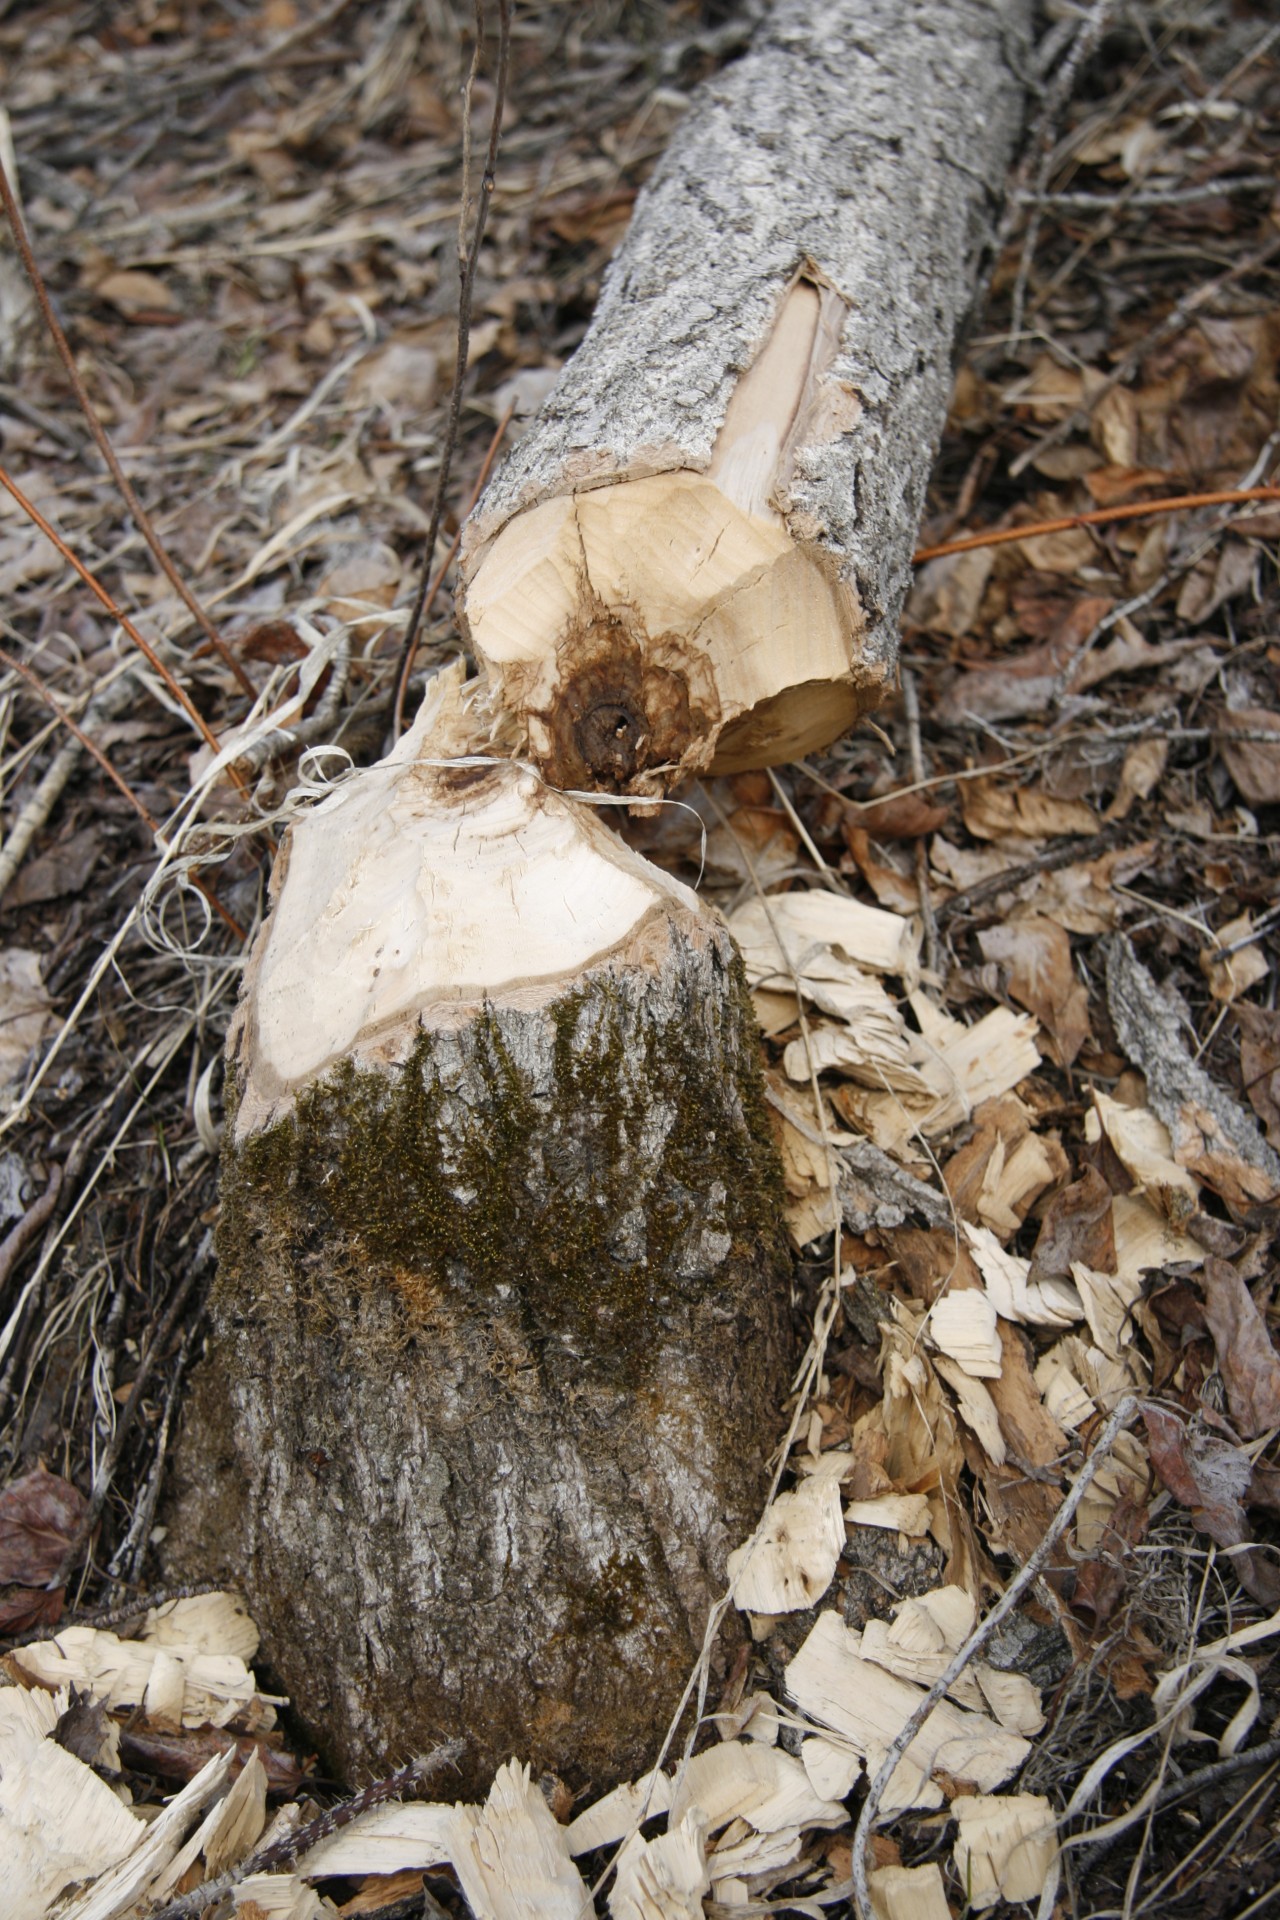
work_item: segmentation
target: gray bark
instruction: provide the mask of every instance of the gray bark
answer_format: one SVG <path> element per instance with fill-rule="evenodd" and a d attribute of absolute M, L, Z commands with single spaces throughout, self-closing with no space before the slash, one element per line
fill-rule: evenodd
<path fill-rule="evenodd" d="M 579 1785 L 607 1785 L 645 1765 L 689 1673 L 730 1552 L 754 1527 L 787 1379 L 787 1253 L 778 1229 L 777 1172 L 761 1096 L 754 1021 L 731 940 L 709 916 L 678 911 L 554 998 L 523 993 L 479 1007 L 429 1009 L 409 1058 L 332 1069 L 296 1096 L 286 1117 L 239 1138 L 229 1122 L 212 1331 L 180 1446 L 168 1560 L 172 1575 L 224 1576 L 246 1593 L 272 1664 L 333 1766 L 349 1777 L 455 1735 L 467 1743 L 458 1786 L 478 1793 L 512 1752 Z"/>
<path fill-rule="evenodd" d="M 749 53 L 702 88 L 637 206 L 627 237 L 608 271 L 591 328 L 525 438 L 489 487 L 464 536 L 464 572 L 512 515 L 549 497 L 681 468 L 705 471 L 733 389 L 765 339 L 788 287 L 802 269 L 836 290 L 847 307 L 836 355 L 798 426 L 783 509 L 796 542 L 828 548 L 864 610 L 867 667 L 892 669 L 915 536 L 951 387 L 957 339 L 990 250 L 1022 111 L 1030 10 L 1027 0 L 783 0 L 771 10 Z"/>

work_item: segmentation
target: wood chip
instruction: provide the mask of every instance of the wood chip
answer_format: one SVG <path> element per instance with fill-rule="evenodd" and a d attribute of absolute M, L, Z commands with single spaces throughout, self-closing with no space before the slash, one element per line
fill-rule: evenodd
<path fill-rule="evenodd" d="M 565 1829 L 558 1825 L 541 1791 L 531 1783 L 529 1767 L 512 1760 L 499 1769 L 485 1804 L 468 1831 L 460 1830 L 452 1861 L 461 1889 L 477 1920 L 526 1920 L 535 1913 L 543 1920 L 578 1920 L 592 1909 L 589 1892 L 570 1856 Z"/>
<path fill-rule="evenodd" d="M 708 1748 L 688 1761 L 670 1810 L 669 1825 L 677 1825 L 694 1806 L 705 1815 L 708 1834 L 717 1833 L 733 1819 L 743 1819 L 757 1832 L 769 1833 L 793 1827 L 840 1826 L 848 1816 L 839 1801 L 823 1798 L 814 1792 L 803 1764 L 781 1749 L 753 1742 L 734 1741 Z"/>
<path fill-rule="evenodd" d="M 929 1532 L 930 1510 L 927 1496 L 923 1494 L 887 1494 L 875 1499 L 850 1502 L 845 1509 L 844 1518 L 850 1525 L 875 1527 L 899 1532 L 907 1536 L 922 1537 Z"/>
<path fill-rule="evenodd" d="M 1093 1107 L 1085 1117 L 1085 1139 L 1095 1145 L 1104 1136 L 1133 1180 L 1137 1192 L 1147 1197 L 1174 1225 L 1180 1227 L 1199 1207 L 1199 1186 L 1188 1171 L 1173 1159 L 1171 1138 L 1167 1128 L 1149 1108 L 1124 1106 L 1098 1089 L 1093 1090 Z"/>
<path fill-rule="evenodd" d="M 669 1775 L 658 1772 L 642 1776 L 637 1782 L 620 1785 L 577 1816 L 566 1829 L 570 1853 L 574 1857 L 597 1848 L 617 1844 L 645 1819 L 668 1811 L 671 1805 L 673 1786 Z"/>
<path fill-rule="evenodd" d="M 828 1590 L 846 1540 L 839 1485 L 829 1478 L 815 1476 L 775 1499 L 754 1542 L 738 1548 L 727 1559 L 736 1604 L 745 1611 L 778 1615 L 814 1606 Z"/>
<path fill-rule="evenodd" d="M 953 1855 L 958 1876 L 971 1909 L 981 1911 L 1001 1900 L 1014 1903 L 1036 1899 L 1042 1893 L 1058 1852 L 1056 1826 L 1048 1799 L 1032 1793 L 1003 1796 L 958 1796 L 952 1803 L 951 1812 L 960 1824 Z"/>
<path fill-rule="evenodd" d="M 916 968 L 917 942 L 907 918 L 822 889 L 771 896 L 767 902 L 751 900 L 729 917 L 729 927 L 742 951 L 750 985 L 786 986 L 796 977 L 803 983 L 847 980 L 847 963 L 881 973 L 912 975 Z"/>
<path fill-rule="evenodd" d="M 868 1886 L 872 1907 L 878 1920 L 951 1920 L 951 1910 L 947 1902 L 941 1873 L 937 1863 L 932 1863 L 916 1868 L 890 1866 L 878 1869 L 869 1875 Z"/>
<path fill-rule="evenodd" d="M 650 1842 L 637 1833 L 632 1835 L 619 1856 L 614 1884 L 609 1897 L 609 1910 L 614 1920 L 701 1920 L 704 1896 L 712 1889 L 707 1864 L 703 1823 L 697 1810 L 691 1810 L 677 1826 Z"/>
<path fill-rule="evenodd" d="M 973 1377 L 976 1370 L 946 1356 L 938 1356 L 934 1363 L 937 1373 L 953 1390 L 959 1415 L 978 1439 L 988 1457 L 995 1466 L 1003 1466 L 1007 1457 L 1007 1447 L 995 1401 L 980 1378 Z M 1001 1369 L 998 1363 L 993 1371 L 997 1378 Z"/>
<path fill-rule="evenodd" d="M 1031 1261 L 1005 1251 L 990 1230 L 965 1223 L 963 1231 L 997 1313 L 1006 1320 L 1060 1328 L 1076 1324 L 1084 1317 L 1082 1304 L 1074 1285 L 1053 1278 L 1029 1283 Z"/>
<path fill-rule="evenodd" d="M 998 1377 L 1001 1369 L 1001 1343 L 998 1331 L 996 1307 L 987 1294 L 970 1287 L 948 1292 L 936 1301 L 929 1315 L 928 1332 L 935 1345 L 974 1380 Z"/>
<path fill-rule="evenodd" d="M 922 1691 L 863 1657 L 861 1636 L 831 1610 L 821 1616 L 786 1671 L 787 1690 L 798 1706 L 817 1722 L 843 1735 L 864 1757 L 874 1772 L 921 1697 Z M 939 1804 L 928 1776 L 937 1768 L 991 1790 L 1019 1767 L 1030 1750 L 1028 1741 L 1005 1731 L 987 1716 L 966 1711 L 945 1700 L 934 1709 L 912 1742 L 891 1781 L 886 1806 Z"/>
<path fill-rule="evenodd" d="M 464 1846 L 477 1817 L 477 1809 L 468 1806 L 393 1802 L 361 1814 L 339 1831 L 325 1838 L 299 1859 L 299 1870 L 308 1880 L 337 1875 L 390 1874 L 410 1869 L 425 1870 L 451 1862 L 456 1848 Z"/>

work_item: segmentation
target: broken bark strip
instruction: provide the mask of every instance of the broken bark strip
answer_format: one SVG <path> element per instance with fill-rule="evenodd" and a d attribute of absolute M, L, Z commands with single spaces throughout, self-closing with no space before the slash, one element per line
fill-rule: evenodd
<path fill-rule="evenodd" d="M 626 241 L 608 273 L 593 325 L 529 433 L 485 494 L 465 536 L 460 613 L 502 704 L 520 718 L 533 756 L 554 785 L 655 793 L 689 771 L 728 772 L 782 762 L 832 741 L 891 684 L 914 537 L 951 384 L 953 353 L 991 235 L 1020 118 L 1027 9 L 1022 0 L 785 0 L 773 10 L 749 54 L 705 87 L 639 203 Z"/>
<path fill-rule="evenodd" d="M 219 1571 L 243 1590 L 288 1692 L 319 1720 L 331 1762 L 346 1776 L 455 1735 L 467 1743 L 459 1785 L 478 1790 L 513 1751 L 579 1785 L 638 1772 L 681 1693 L 732 1548 L 754 1525 L 786 1376 L 787 1272 L 753 1016 L 730 936 L 690 892 L 631 854 L 590 809 L 558 797 L 519 767 L 424 761 L 420 732 L 296 825 L 236 1021 L 211 1348 L 194 1388 L 179 1465 L 171 1565 Z"/>

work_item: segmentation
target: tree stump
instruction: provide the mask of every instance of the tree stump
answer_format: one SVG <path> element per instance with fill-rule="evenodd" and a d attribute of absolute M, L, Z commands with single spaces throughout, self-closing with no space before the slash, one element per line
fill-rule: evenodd
<path fill-rule="evenodd" d="M 232 1041 L 218 1274 L 208 1354 L 196 1382 L 181 1451 L 171 1565 L 224 1573 L 245 1591 L 283 1685 L 312 1718 L 331 1763 L 348 1776 L 445 1736 L 466 1738 L 465 1784 L 478 1791 L 513 1752 L 582 1785 L 638 1771 L 690 1672 L 729 1552 L 753 1528 L 787 1377 L 788 1256 L 779 1230 L 775 1158 L 761 1099 L 755 1022 L 732 940 L 694 895 L 636 858 L 599 820 L 516 767 L 424 765 L 409 753 L 359 777 L 294 827 L 272 917 L 255 951 Z"/>

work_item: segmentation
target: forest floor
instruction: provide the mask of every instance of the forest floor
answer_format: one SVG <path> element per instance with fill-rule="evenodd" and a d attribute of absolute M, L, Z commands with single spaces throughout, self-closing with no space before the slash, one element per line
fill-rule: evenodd
<path fill-rule="evenodd" d="M 1076 1520 L 1042 1564 L 1018 1642 L 983 1659 L 1035 1682 L 1018 1793 L 1043 1797 L 1060 1840 L 1056 1912 L 1244 1919 L 1276 1902 L 1280 1865 L 1280 1619 L 1280 1362 L 1275 1349 L 1280 1177 L 1280 500 L 1206 501 L 1280 478 L 1280 32 L 1263 0 L 1049 7 L 1043 70 L 989 293 L 968 337 L 920 538 L 923 551 L 1002 531 L 1006 540 L 922 558 L 904 624 L 902 697 L 810 764 L 720 782 L 622 830 L 717 903 L 738 927 L 756 997 L 797 1253 L 797 1325 L 808 1354 L 784 1499 L 828 1480 L 855 1509 L 830 1560 L 826 1603 L 856 1635 L 897 1615 L 900 1672 L 927 1686 L 969 1619 L 999 1598 L 1081 1477 L 1089 1481 Z M 51 1634 L 73 1622 L 133 1641 L 160 1592 L 164 1480 L 214 1269 L 222 1043 L 291 791 L 382 753 L 441 452 L 457 331 L 461 102 L 470 42 L 446 1 L 195 6 L 190 0 L 0 0 L 0 149 L 81 378 L 135 491 L 220 635 L 215 649 L 164 576 L 92 440 L 14 247 L 0 245 L 0 595 L 0 1622 L 10 1678 L 31 1683 Z M 441 546 L 580 338 L 636 194 L 700 80 L 744 45 L 748 22 L 718 6 L 547 2 L 517 10 L 499 167 L 474 291 L 469 370 Z M 116 1729 L 108 1776 L 152 1810 L 226 1747 L 262 1758 L 270 1804 L 326 1806 L 340 1790 L 253 1692 L 166 1718 L 90 1633 L 60 1675 L 109 1700 Z M 901 915 L 914 956 L 871 983 L 832 933 L 822 980 L 864 995 L 855 1020 L 805 982 L 784 991 L 750 940 L 761 888 L 779 903 L 817 892 Z M 860 1779 L 822 1776 L 848 1817 L 744 1853 L 713 1885 L 723 1911 L 846 1912 Z M 945 1777 L 933 1806 L 897 1814 L 871 1839 L 871 1866 L 927 1869 L 881 1912 L 935 1914 L 985 1903 Z M 789 1689 L 822 1610 L 782 1606 L 782 1551 L 754 1558 L 751 1640 L 717 1709 L 732 1733 Z M 467 1911 L 445 1867 L 311 1877 L 344 1913 Z M 418 679 L 461 649 L 446 590 L 429 614 Z M 1106 1456 L 1089 1452 L 1109 1414 L 1135 1396 L 1135 1415 Z M 101 1764 L 106 1734 L 59 1725 L 61 1745 Z M 269 1910 L 319 1911 L 303 1868 Z M 1027 1898 L 1005 1857 L 990 1897 Z M 959 1592 L 961 1629 L 923 1604 Z M 471 103 L 479 135 L 494 95 L 483 77 Z"/>

